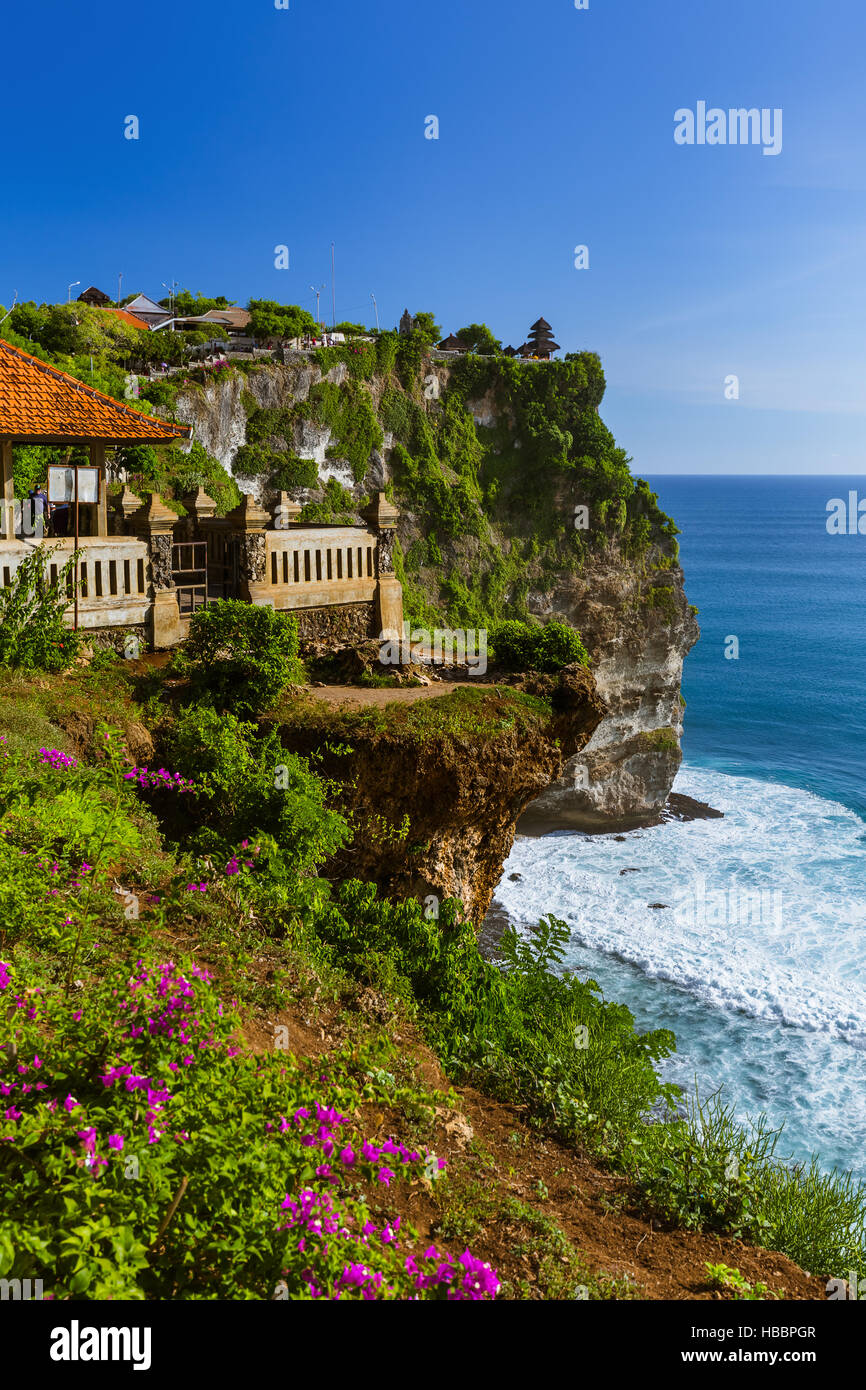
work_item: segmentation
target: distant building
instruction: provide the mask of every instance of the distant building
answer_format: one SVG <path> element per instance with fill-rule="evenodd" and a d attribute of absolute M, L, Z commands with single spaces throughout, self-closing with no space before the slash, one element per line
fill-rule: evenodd
<path fill-rule="evenodd" d="M 145 321 L 151 329 L 161 328 L 172 320 L 173 315 L 162 306 L 143 294 L 139 295 L 125 306 L 126 311 Z"/>
<path fill-rule="evenodd" d="M 513 358 L 520 355 L 520 351 L 511 345 L 509 345 L 503 349 L 503 355 Z"/>
<path fill-rule="evenodd" d="M 151 326 L 148 322 L 125 309 L 106 308 L 102 311 L 112 315 L 128 325 L 137 329 L 149 331 Z"/>
<path fill-rule="evenodd" d="M 541 318 L 532 325 L 527 341 L 519 351 L 524 358 L 535 358 L 541 360 L 549 360 L 555 351 L 559 350 L 560 346 L 553 339 L 551 326 L 545 319 Z"/>
<path fill-rule="evenodd" d="M 104 307 L 112 304 L 113 302 L 109 296 L 94 286 L 90 286 L 77 297 L 78 301 L 94 307 Z"/>
<path fill-rule="evenodd" d="M 219 324 L 227 328 L 229 336 L 244 336 L 248 327 L 251 316 L 248 310 L 235 306 L 227 308 L 210 310 L 201 317 L 206 321 Z"/>
<path fill-rule="evenodd" d="M 215 309 L 201 315 L 178 318 L 173 321 L 176 327 L 182 330 L 220 331 L 219 336 L 231 338 L 246 338 L 251 315 L 247 310 L 237 307 Z"/>
<path fill-rule="evenodd" d="M 399 328 L 399 332 L 401 336 L 409 336 L 413 332 L 415 325 L 415 319 L 406 308 L 401 318 Z"/>
<path fill-rule="evenodd" d="M 452 334 L 448 337 L 438 344 L 438 351 L 447 352 L 465 354 L 468 350 L 467 346 L 459 338 Z"/>

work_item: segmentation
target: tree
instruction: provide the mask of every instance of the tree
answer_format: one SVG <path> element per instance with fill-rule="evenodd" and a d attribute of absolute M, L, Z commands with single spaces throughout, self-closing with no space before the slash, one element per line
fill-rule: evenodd
<path fill-rule="evenodd" d="M 296 305 L 282 305 L 274 301 L 260 300 L 250 300 L 248 307 L 251 315 L 249 326 L 249 334 L 255 338 L 291 339 L 307 333 L 314 334 L 318 333 L 318 327 L 312 316 L 307 311 Z"/>
<path fill-rule="evenodd" d="M 420 312 L 414 315 L 414 326 L 413 335 L 419 335 L 428 346 L 439 342 L 442 337 L 442 329 L 435 321 L 434 313 Z"/>
<path fill-rule="evenodd" d="M 474 323 L 458 331 L 457 336 L 470 352 L 475 352 L 481 355 L 498 355 L 502 349 L 502 345 L 485 323 L 478 324 Z"/>
<path fill-rule="evenodd" d="M 17 306 L 11 313 L 6 325 L 22 336 L 38 343 L 41 342 L 48 318 L 48 306 L 44 305 L 39 306 L 33 301 L 29 301 Z"/>
<path fill-rule="evenodd" d="M 174 309 L 176 314 L 181 317 L 197 317 L 213 310 L 229 308 L 232 302 L 223 296 L 212 298 L 205 297 L 200 293 L 193 294 L 187 289 L 183 289 L 176 296 L 174 302 Z M 168 307 L 164 301 L 162 307 Z"/>

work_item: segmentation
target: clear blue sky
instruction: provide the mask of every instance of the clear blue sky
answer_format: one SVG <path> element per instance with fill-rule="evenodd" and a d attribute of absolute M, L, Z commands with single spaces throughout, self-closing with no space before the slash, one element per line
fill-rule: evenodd
<path fill-rule="evenodd" d="M 145 6 L 49 1 L 7 8 L 4 18 L 0 299 L 64 300 L 70 280 L 115 289 L 163 296 L 162 281 L 233 298 L 268 297 L 315 307 L 309 286 L 330 281 L 330 242 L 337 242 L 337 317 L 372 321 L 375 291 L 383 326 L 395 325 L 403 308 L 434 310 L 446 333 L 478 319 L 517 346 L 539 314 L 549 318 L 564 349 L 597 349 L 609 380 L 603 414 L 640 472 L 866 472 L 864 464 L 866 180 L 866 15 L 862 0 L 592 0 L 584 12 L 568 0 L 291 0 L 288 12 L 265 0 L 150 0 Z M 769 158 L 757 147 L 680 147 L 673 142 L 674 112 L 702 100 L 719 107 L 783 108 L 783 153 Z M 274 246 L 289 245 L 291 269 L 274 270 Z M 575 245 L 589 245 L 590 269 L 574 270 Z M 727 375 L 740 377 L 740 401 L 723 398 Z M 439 116 L 440 140 L 424 139 L 425 116 Z M 124 117 L 140 119 L 140 140 L 124 140 Z"/>

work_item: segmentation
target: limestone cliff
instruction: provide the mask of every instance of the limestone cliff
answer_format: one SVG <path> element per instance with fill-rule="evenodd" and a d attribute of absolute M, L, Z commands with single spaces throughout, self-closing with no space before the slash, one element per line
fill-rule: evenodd
<path fill-rule="evenodd" d="M 521 828 L 529 830 L 560 824 L 596 831 L 652 821 L 664 806 L 681 758 L 682 709 L 680 687 L 683 660 L 700 633 L 686 599 L 672 523 L 659 511 L 652 492 L 629 474 L 628 461 L 598 416 L 605 382 L 596 356 L 576 353 L 573 361 L 519 366 L 502 359 L 466 358 L 456 364 L 420 354 L 410 369 L 377 362 L 367 371 L 348 355 L 328 351 L 316 362 L 300 355 L 195 388 L 178 399 L 177 418 L 194 423 L 196 435 L 261 501 L 273 500 L 278 484 L 326 520 L 328 506 L 357 511 L 370 494 L 385 486 L 400 509 L 398 574 L 404 585 L 407 614 L 417 626 L 481 627 L 497 617 L 557 618 L 580 630 L 590 655 L 597 691 L 608 712 L 590 740 L 552 785 L 543 784 Z M 259 471 L 251 474 L 248 437 L 266 441 L 254 455 Z"/>
<path fill-rule="evenodd" d="M 683 659 L 699 637 L 699 628 L 683 590 L 683 572 L 678 566 L 648 577 L 611 558 L 562 583 L 537 611 L 566 621 L 579 629 L 590 654 L 598 691 L 608 711 L 587 745 L 569 763 L 561 777 L 551 784 L 528 810 L 519 828 L 527 834 L 559 826 L 600 832 L 628 828 L 656 820 L 663 809 L 681 761 L 682 705 L 680 690 Z"/>

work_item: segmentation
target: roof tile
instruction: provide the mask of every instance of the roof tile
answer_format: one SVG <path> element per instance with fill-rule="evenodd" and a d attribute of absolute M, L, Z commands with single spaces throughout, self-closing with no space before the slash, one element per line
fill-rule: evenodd
<path fill-rule="evenodd" d="M 0 436 L 37 441 L 41 438 L 52 441 L 160 442 L 189 437 L 190 427 L 166 422 L 133 409 L 0 339 Z"/>

